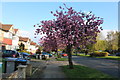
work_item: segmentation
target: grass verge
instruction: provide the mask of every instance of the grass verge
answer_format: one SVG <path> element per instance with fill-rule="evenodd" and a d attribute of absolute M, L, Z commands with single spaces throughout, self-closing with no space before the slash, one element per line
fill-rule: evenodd
<path fill-rule="evenodd" d="M 51 58 L 47 59 L 45 60 L 47 61 L 51 60 L 49 59 Z"/>
<path fill-rule="evenodd" d="M 114 60 L 120 60 L 120 56 L 107 56 L 105 57 L 95 57 L 97 58 L 101 58 Z"/>
<path fill-rule="evenodd" d="M 69 68 L 68 64 L 67 66 L 61 66 L 63 71 L 67 77 L 68 78 L 112 78 L 112 77 L 106 74 L 94 69 L 87 67 L 78 65 L 74 65 L 74 69 L 69 69 Z M 113 77 L 113 79 L 114 79 L 114 78 Z"/>
<path fill-rule="evenodd" d="M 56 58 L 57 61 L 68 61 L 68 59 L 66 58 Z"/>
<path fill-rule="evenodd" d="M 107 56 L 105 57 L 94 57 L 96 58 L 100 58 L 113 60 L 120 60 L 120 56 Z M 77 56 L 81 56 L 90 57 L 90 55 L 81 54 L 77 54 Z M 75 54 L 74 53 L 74 55 L 75 55 Z"/>
<path fill-rule="evenodd" d="M 2 62 L 2 58 L 0 58 L 0 62 Z"/>
<path fill-rule="evenodd" d="M 77 55 L 75 54 L 71 54 L 74 56 L 88 56 L 90 55 L 86 55 L 83 53 L 82 54 L 78 54 Z"/>

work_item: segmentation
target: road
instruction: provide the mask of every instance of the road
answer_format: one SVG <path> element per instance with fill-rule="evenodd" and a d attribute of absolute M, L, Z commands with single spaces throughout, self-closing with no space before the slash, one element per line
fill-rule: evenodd
<path fill-rule="evenodd" d="M 114 77 L 119 78 L 120 78 L 120 61 L 114 60 L 102 59 L 89 57 L 75 56 L 72 57 L 74 62 L 78 64 L 79 64 L 90 67 L 91 68 L 93 68 L 101 71 Z"/>

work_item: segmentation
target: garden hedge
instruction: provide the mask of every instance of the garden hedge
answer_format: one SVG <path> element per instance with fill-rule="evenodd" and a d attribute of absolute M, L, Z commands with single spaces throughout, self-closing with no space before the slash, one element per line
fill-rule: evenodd
<path fill-rule="evenodd" d="M 99 57 L 103 57 L 108 56 L 109 53 L 107 52 L 98 52 L 96 51 L 90 54 L 91 58 L 92 56 Z"/>

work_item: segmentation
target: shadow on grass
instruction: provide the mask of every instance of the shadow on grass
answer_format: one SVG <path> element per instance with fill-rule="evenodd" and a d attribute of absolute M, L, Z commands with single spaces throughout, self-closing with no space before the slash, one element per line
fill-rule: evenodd
<path fill-rule="evenodd" d="M 112 77 L 102 72 L 95 69 L 94 69 L 87 67 L 79 65 L 74 65 L 74 69 L 69 69 L 69 68 L 68 64 L 67 66 L 60 66 L 67 77 L 67 78 L 71 78 L 69 79 L 74 78 L 82 78 L 80 80 L 83 78 L 91 79 L 92 80 L 98 80 L 103 79 L 101 80 L 105 79 L 106 80 L 106 79 L 113 80 L 117 80 L 117 78 Z M 87 79 L 85 79 L 85 80 L 86 80 Z"/>

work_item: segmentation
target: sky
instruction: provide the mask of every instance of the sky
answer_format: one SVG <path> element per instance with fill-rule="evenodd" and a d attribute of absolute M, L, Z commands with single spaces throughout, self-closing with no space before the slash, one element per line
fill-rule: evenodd
<path fill-rule="evenodd" d="M 54 18 L 50 11 L 54 11 L 53 12 L 59 9 L 59 6 L 63 6 L 63 3 L 65 3 L 68 7 L 72 7 L 77 11 L 83 11 L 87 12 L 92 11 L 92 13 L 104 19 L 104 23 L 102 25 L 104 34 L 106 34 L 106 31 L 114 30 L 118 30 L 118 2 L 6 2 L 2 2 L 2 6 L 0 6 L 0 9 L 2 9 L 2 18 L 0 18 L 0 22 L 2 22 L 4 24 L 13 24 L 15 28 L 17 28 L 21 30 L 23 36 L 28 36 L 34 41 L 38 42 L 39 36 L 36 40 L 34 37 L 34 33 L 35 29 L 33 26 L 34 25 L 40 23 L 41 20 L 50 20 Z"/>

